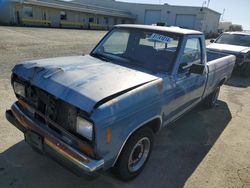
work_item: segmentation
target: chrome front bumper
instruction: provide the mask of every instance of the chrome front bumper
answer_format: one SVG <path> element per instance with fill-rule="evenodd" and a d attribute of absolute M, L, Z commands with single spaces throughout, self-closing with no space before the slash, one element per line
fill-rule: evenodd
<path fill-rule="evenodd" d="M 78 175 L 84 175 L 82 174 L 92 175 L 96 174 L 96 172 L 102 169 L 104 165 L 104 159 L 96 160 L 89 157 L 66 143 L 56 135 L 52 133 L 54 132 L 50 128 L 25 114 L 25 113 L 19 106 L 17 102 L 12 105 L 11 110 L 6 110 L 6 117 L 10 123 L 11 123 L 25 134 L 28 132 L 32 132 L 38 135 L 42 138 L 43 153 L 48 154 L 57 161 L 64 166 L 65 166 Z"/>

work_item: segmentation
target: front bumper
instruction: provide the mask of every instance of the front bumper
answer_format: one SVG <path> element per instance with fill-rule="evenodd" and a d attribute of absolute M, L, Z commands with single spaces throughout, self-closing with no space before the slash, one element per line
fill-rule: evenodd
<path fill-rule="evenodd" d="M 6 116 L 7 120 L 25 134 L 28 132 L 33 132 L 38 135 L 42 137 L 42 152 L 50 156 L 64 166 L 75 173 L 80 176 L 83 175 L 97 175 L 97 171 L 99 171 L 103 168 L 104 164 L 104 159 L 96 160 L 89 157 L 66 143 L 55 134 L 53 134 L 53 131 L 45 125 L 30 117 L 19 107 L 18 103 L 14 103 L 11 108 L 11 110 L 6 110 Z"/>

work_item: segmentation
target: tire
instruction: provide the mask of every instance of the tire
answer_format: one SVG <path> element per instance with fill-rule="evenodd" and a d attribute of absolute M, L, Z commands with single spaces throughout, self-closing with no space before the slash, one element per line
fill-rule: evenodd
<path fill-rule="evenodd" d="M 154 136 L 152 130 L 148 128 L 142 128 L 133 134 L 129 139 L 123 149 L 120 155 L 118 160 L 112 170 L 113 174 L 123 181 L 127 181 L 131 180 L 140 174 L 144 168 L 150 156 L 152 149 L 154 140 Z"/>
<path fill-rule="evenodd" d="M 220 91 L 220 86 L 217 86 L 213 92 L 205 99 L 205 106 L 208 108 L 212 108 L 216 106 L 217 104 L 218 99 Z"/>

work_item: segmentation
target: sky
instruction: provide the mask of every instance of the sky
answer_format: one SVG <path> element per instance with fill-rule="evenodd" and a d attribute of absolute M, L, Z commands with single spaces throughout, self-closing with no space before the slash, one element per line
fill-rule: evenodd
<path fill-rule="evenodd" d="M 210 8 L 221 13 L 223 13 L 224 8 L 225 9 L 225 13 L 223 17 L 224 19 L 222 20 L 227 21 L 231 21 L 235 24 L 239 24 L 243 26 L 243 29 L 248 30 L 250 30 L 250 0 L 210 0 L 210 3 L 209 8 Z M 198 6 L 202 6 L 202 3 L 206 0 L 120 0 L 118 1 L 131 2 L 141 3 L 160 4 L 167 3 L 171 5 L 177 5 Z"/>

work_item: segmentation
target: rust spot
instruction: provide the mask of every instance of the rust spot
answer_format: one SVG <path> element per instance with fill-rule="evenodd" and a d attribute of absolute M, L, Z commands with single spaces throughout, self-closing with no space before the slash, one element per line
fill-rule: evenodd
<path fill-rule="evenodd" d="M 64 146 L 64 145 L 57 143 L 56 142 L 58 141 L 54 140 L 51 140 L 45 139 L 45 143 L 51 147 L 53 149 L 64 156 L 73 161 L 78 162 L 89 163 L 90 161 L 86 159 L 85 159 L 71 151 L 65 147 Z"/>
<path fill-rule="evenodd" d="M 19 99 L 18 101 L 21 106 L 26 109 L 29 108 L 29 105 L 25 102 L 23 100 Z"/>
<path fill-rule="evenodd" d="M 106 143 L 109 144 L 111 143 L 111 128 L 107 128 L 106 131 Z"/>

